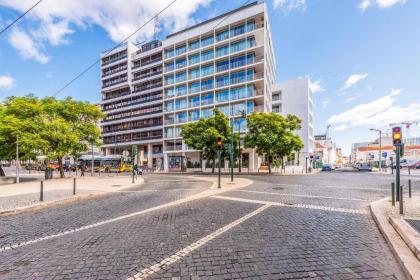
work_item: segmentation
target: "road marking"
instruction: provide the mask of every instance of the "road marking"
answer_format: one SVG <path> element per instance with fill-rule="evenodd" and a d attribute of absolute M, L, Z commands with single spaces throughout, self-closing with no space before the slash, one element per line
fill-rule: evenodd
<path fill-rule="evenodd" d="M 150 192 L 154 192 L 171 191 L 175 191 L 182 190 L 180 191 L 189 190 L 197 190 L 193 188 L 175 188 L 173 189 L 160 189 L 142 190 L 135 191 L 125 190 L 115 191 L 113 192 L 122 193 L 133 193 Z"/>
<path fill-rule="evenodd" d="M 295 194 L 281 193 L 265 192 L 246 190 L 236 190 L 239 192 L 245 192 L 252 193 L 265 194 L 274 195 L 285 196 L 298 197 L 317 198 L 327 199 L 340 200 L 361 201 L 369 201 L 367 200 L 354 198 L 350 198 L 332 197 L 324 196 L 306 195 Z"/>
<path fill-rule="evenodd" d="M 142 271 L 127 279 L 128 280 L 136 280 L 143 279 L 159 271 L 164 268 L 169 266 L 182 258 L 188 254 L 201 247 L 210 241 L 219 236 L 225 232 L 240 224 L 252 217 L 260 213 L 271 206 L 271 203 L 267 203 L 254 211 L 248 214 L 217 230 L 195 242 L 184 248 L 174 254 L 151 266 L 142 270 Z"/>
<path fill-rule="evenodd" d="M 223 196 L 213 195 L 212 198 L 222 199 L 229 200 L 244 202 L 250 203 L 265 204 L 270 204 L 273 206 L 289 207 L 294 208 L 302 208 L 329 211 L 348 213 L 357 214 L 362 214 L 367 215 L 369 211 L 344 208 L 340 208 L 324 206 L 315 205 L 307 204 L 290 204 L 278 202 L 274 202 L 261 200 L 256 200 L 248 199 L 233 197 Z"/>
<path fill-rule="evenodd" d="M 367 190 L 382 191 L 386 191 L 386 189 L 378 188 L 371 188 L 357 187 L 339 186 L 322 186 L 324 185 L 318 186 L 311 185 L 293 184 L 287 184 L 281 183 L 283 184 L 275 184 L 278 185 L 283 186 L 302 187 L 314 187 L 327 188 L 331 188 L 348 189 Z"/>

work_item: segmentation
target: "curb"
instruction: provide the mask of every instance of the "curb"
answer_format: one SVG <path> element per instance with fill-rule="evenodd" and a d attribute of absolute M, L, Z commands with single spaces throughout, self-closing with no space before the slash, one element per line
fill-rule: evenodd
<path fill-rule="evenodd" d="M 389 201 L 391 198 L 387 197 L 371 203 L 370 208 L 371 213 L 374 220 L 385 239 L 390 246 L 393 253 L 398 262 L 407 278 L 413 280 L 420 280 L 420 263 L 417 259 L 412 252 L 391 225 L 386 217 L 381 212 L 378 205 L 385 201 Z"/>
<path fill-rule="evenodd" d="M 6 217 L 33 211 L 40 210 L 57 206 L 66 205 L 76 202 L 79 202 L 93 199 L 123 190 L 129 188 L 140 185 L 144 184 L 144 179 L 140 177 L 138 178 L 142 180 L 140 182 L 126 186 L 107 192 L 101 192 L 79 195 L 43 202 L 38 203 L 26 206 L 19 207 L 12 209 L 8 209 L 0 211 L 0 217 Z"/>

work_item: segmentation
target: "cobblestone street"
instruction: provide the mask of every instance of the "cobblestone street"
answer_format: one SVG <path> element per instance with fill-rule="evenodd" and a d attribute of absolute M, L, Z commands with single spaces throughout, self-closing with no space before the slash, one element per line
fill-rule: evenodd
<path fill-rule="evenodd" d="M 349 172 L 332 172 L 306 176 L 248 176 L 254 183 L 246 187 L 181 203 L 171 206 L 147 212 L 147 209 L 203 192 L 210 187 L 212 183 L 178 175 L 146 175 L 144 184 L 119 193 L 113 193 L 96 199 L 10 216 L 0 217 L 0 279 L 234 279 L 406 279 L 384 239 L 378 230 L 368 210 L 369 203 L 388 195 L 391 176 Z"/>

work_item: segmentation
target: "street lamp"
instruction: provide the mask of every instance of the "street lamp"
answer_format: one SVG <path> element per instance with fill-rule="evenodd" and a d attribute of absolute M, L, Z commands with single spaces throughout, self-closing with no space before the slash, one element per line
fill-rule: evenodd
<path fill-rule="evenodd" d="M 238 145 L 239 155 L 238 170 L 240 174 L 241 172 L 242 161 L 241 146 L 240 140 L 241 126 L 241 121 L 239 121 L 238 128 L 239 140 Z M 246 118 L 247 115 L 245 110 L 241 110 L 237 112 L 239 112 L 241 116 L 241 118 Z M 249 171 L 249 167 L 248 165 L 248 169 Z"/>
<path fill-rule="evenodd" d="M 375 131 L 379 133 L 379 169 L 381 172 L 382 168 L 382 160 L 381 156 L 382 158 L 381 146 L 381 142 L 382 130 L 378 129 L 371 128 L 368 130 L 373 131 Z"/>

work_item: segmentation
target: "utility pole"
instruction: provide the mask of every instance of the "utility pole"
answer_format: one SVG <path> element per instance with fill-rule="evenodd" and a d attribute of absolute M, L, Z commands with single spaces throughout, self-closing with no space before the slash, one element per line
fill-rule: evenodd
<path fill-rule="evenodd" d="M 400 187 L 401 189 L 400 182 L 400 157 L 403 152 L 402 151 L 403 147 L 402 136 L 401 127 L 393 127 L 392 129 L 393 143 L 396 149 L 395 151 L 396 155 L 396 201 L 400 201 L 400 198 L 402 201 L 402 197 L 400 197 Z"/>
<path fill-rule="evenodd" d="M 234 120 L 232 117 L 231 134 L 231 141 L 229 149 L 230 160 L 231 170 L 231 182 L 235 181 L 234 180 L 234 174 L 233 176 L 234 168 L 233 158 L 234 144 Z"/>
<path fill-rule="evenodd" d="M 94 152 L 93 145 L 93 141 L 91 144 L 91 162 L 92 160 L 91 165 L 91 177 L 93 177 L 94 163 L 94 155 L 93 150 Z"/>
<path fill-rule="evenodd" d="M 221 137 L 217 137 L 216 142 L 217 150 L 218 168 L 218 187 L 220 190 L 221 186 L 221 151 L 223 144 L 222 139 Z"/>
<path fill-rule="evenodd" d="M 381 149 L 382 145 L 381 141 L 382 131 L 378 129 L 376 129 L 370 128 L 372 129 L 368 129 L 372 131 L 377 131 L 379 134 L 379 171 L 383 170 L 382 169 L 382 153 Z"/>
<path fill-rule="evenodd" d="M 19 164 L 19 136 L 17 136 L 16 141 L 16 183 L 20 183 Z"/>

